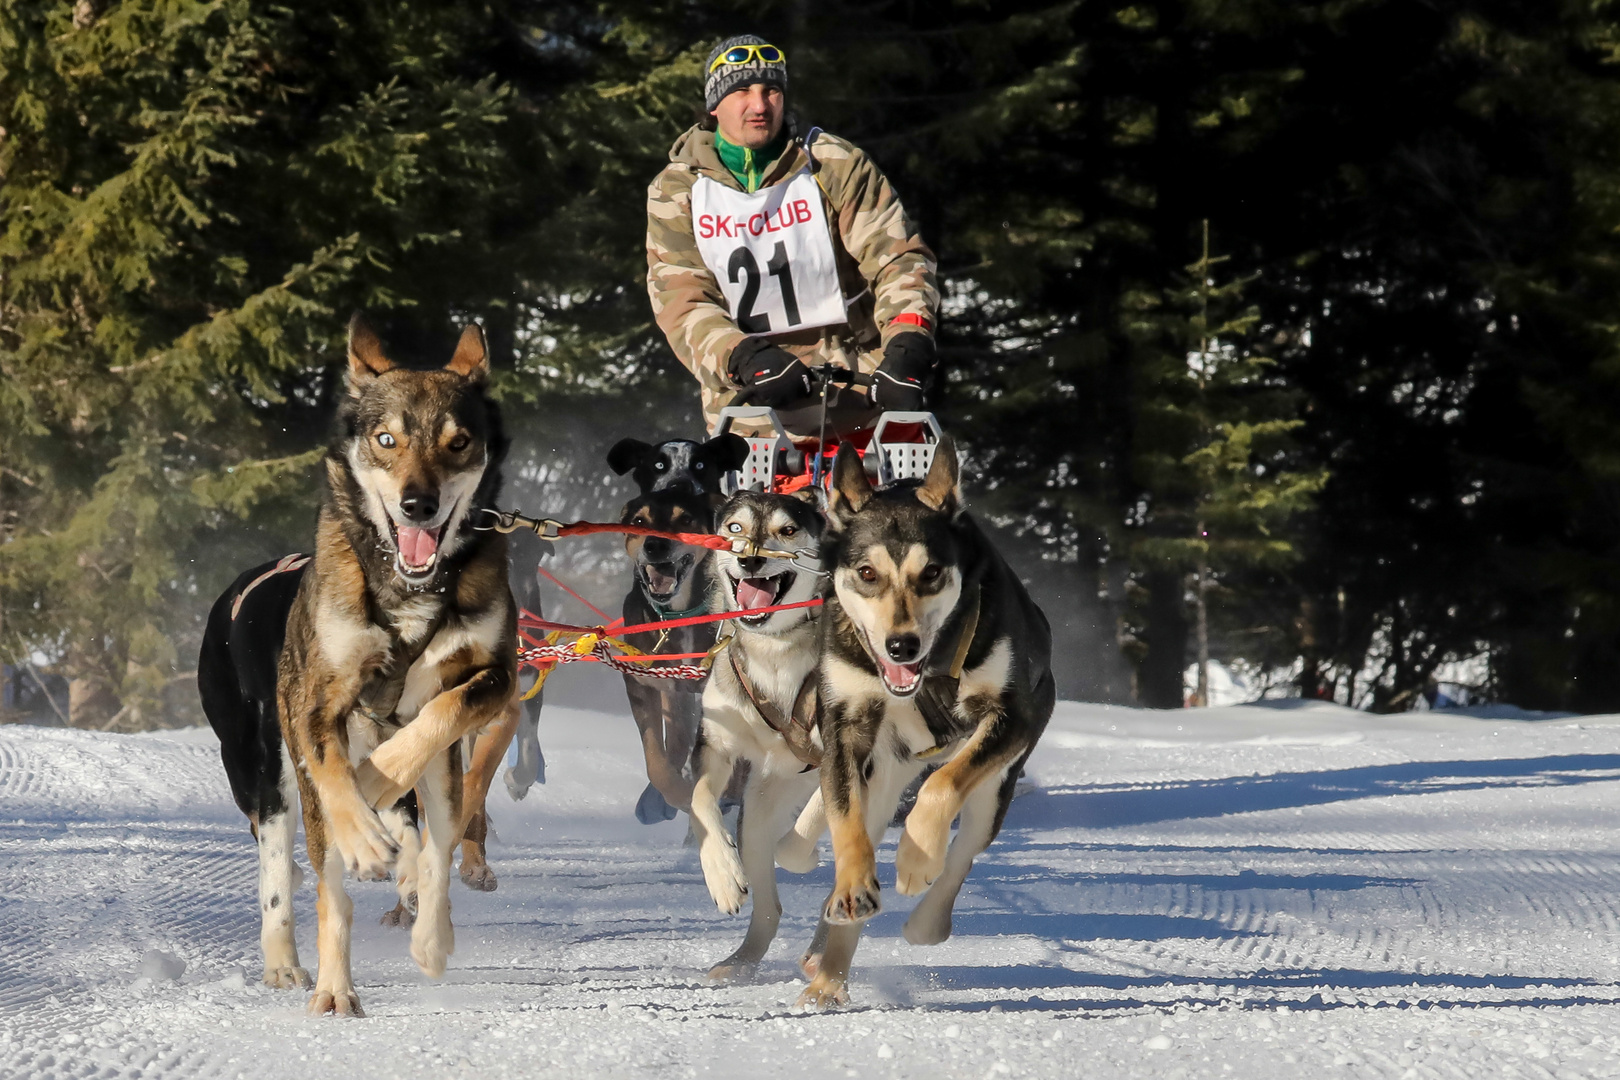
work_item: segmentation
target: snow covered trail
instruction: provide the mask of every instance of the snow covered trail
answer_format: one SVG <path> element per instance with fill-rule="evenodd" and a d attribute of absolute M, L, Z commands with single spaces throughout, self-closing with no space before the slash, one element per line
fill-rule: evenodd
<path fill-rule="evenodd" d="M 716 914 L 679 821 L 643 828 L 630 815 L 643 782 L 633 726 L 627 717 L 551 707 L 541 721 L 550 781 L 518 805 L 494 794 L 496 893 L 452 888 L 458 947 L 445 980 L 430 984 L 409 961 L 405 934 L 376 924 L 393 899 L 387 883 L 350 884 L 356 903 L 355 974 L 366 1020 L 306 1019 L 303 994 L 259 986 L 253 843 L 230 799 L 208 730 L 129 736 L 0 726 L 0 1077 L 568 1077 L 1211 1076 L 1604 1076 L 1620 1074 L 1620 717 L 1494 721 L 1433 713 L 1379 718 L 1325 705 L 1165 712 L 1063 704 L 1029 770 L 1038 788 L 1016 802 L 1001 838 L 968 878 L 950 942 L 928 950 L 905 944 L 898 931 L 911 901 L 892 892 L 892 869 L 880 869 L 886 905 L 858 954 L 850 1009 L 823 1015 L 796 1012 L 798 956 L 831 874 L 783 875 L 784 930 L 756 984 L 716 988 L 702 974 L 739 942 L 745 922 Z M 297 896 L 302 956 L 314 966 L 313 887 Z M 171 981 L 154 949 L 186 961 L 184 975 Z"/>

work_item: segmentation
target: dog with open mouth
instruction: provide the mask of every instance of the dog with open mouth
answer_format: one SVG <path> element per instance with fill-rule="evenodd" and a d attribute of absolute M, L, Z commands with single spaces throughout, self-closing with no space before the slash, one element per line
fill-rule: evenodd
<path fill-rule="evenodd" d="M 775 881 L 776 865 L 802 872 L 815 866 L 814 847 L 822 829 L 815 811 L 803 825 L 809 844 L 794 823 L 817 790 L 822 749 L 817 723 L 818 617 L 813 607 L 737 617 L 728 643 L 716 659 L 703 695 L 703 716 L 694 763 L 692 821 L 706 883 L 717 908 L 730 915 L 740 912 L 744 896 L 752 894 L 751 919 L 743 944 L 708 972 L 713 979 L 745 978 L 756 968 L 777 933 L 781 912 Z M 712 589 L 715 610 L 744 611 L 812 600 L 821 590 L 817 554 L 824 523 L 817 489 L 806 489 L 802 496 L 744 492 L 733 496 L 717 514 L 719 536 L 751 540 L 754 550 L 802 553 L 802 561 L 718 552 Z M 747 764 L 738 839 L 735 843 L 723 820 L 719 800 L 739 762 Z"/>
<path fill-rule="evenodd" d="M 925 894 L 904 924 L 903 935 L 913 944 L 936 944 L 950 936 L 953 903 L 975 858 L 1000 830 L 1023 765 L 1048 723 L 1055 701 L 1049 623 L 1009 565 L 963 508 L 956 451 L 949 439 L 940 441 L 927 476 L 873 489 L 860 460 L 846 450 L 835 461 L 822 563 L 832 581 L 822 622 L 821 731 L 825 746 L 821 772 L 822 802 L 832 836 L 836 881 L 822 913 L 828 928 L 814 976 L 800 1003 L 822 1007 L 846 1002 L 849 968 L 862 928 L 881 908 L 874 851 L 909 781 L 933 761 L 941 767 L 924 781 L 906 821 L 895 861 L 897 889 L 905 895 Z M 960 826 L 953 840 L 950 826 L 960 815 Z"/>
<path fill-rule="evenodd" d="M 617 474 L 629 473 L 642 490 L 621 510 L 620 521 L 665 532 L 709 533 L 715 508 L 721 502 L 720 479 L 746 461 L 749 445 L 740 435 L 724 434 L 708 441 L 670 440 L 653 444 L 624 438 L 609 451 L 608 464 Z M 689 765 L 699 725 L 702 682 L 624 675 L 631 710 L 641 736 L 649 782 L 634 808 L 637 820 L 653 825 L 690 809 L 692 788 Z M 666 538 L 629 535 L 624 543 L 632 564 L 633 581 L 621 609 L 627 626 L 670 621 L 708 612 L 713 561 L 711 549 L 682 544 Z M 625 641 L 647 653 L 703 653 L 716 641 L 717 624 L 708 623 L 628 635 Z"/>
<path fill-rule="evenodd" d="M 223 740 L 259 738 L 258 770 L 232 773 L 232 787 L 260 838 L 265 982 L 277 986 L 309 985 L 308 974 L 299 966 L 290 907 L 293 887 L 291 785 L 296 780 L 317 892 L 319 966 L 308 1008 L 312 1014 L 362 1015 L 350 968 L 351 903 L 343 888 L 346 871 L 365 881 L 414 873 L 416 910 L 410 952 L 425 975 L 439 978 L 454 947 L 448 891 L 450 857 L 484 797 L 462 773 L 463 743 L 479 733 L 502 729 L 515 716 L 516 612 L 506 578 L 506 538 L 474 529 L 478 510 L 494 503 L 506 443 L 496 405 L 486 394 L 490 362 L 480 328 L 468 326 L 445 368 L 418 372 L 394 365 L 373 329 L 357 314 L 349 326 L 347 384 L 325 465 L 327 480 L 312 559 L 247 583 L 217 607 L 198 672 L 210 718 Z M 235 639 L 261 661 L 275 655 L 274 707 L 222 693 L 240 673 Z M 411 791 L 426 827 L 420 838 L 398 806 Z M 267 727 L 273 718 L 279 738 L 272 754 Z M 284 632 L 278 649 L 251 633 L 272 636 Z"/>

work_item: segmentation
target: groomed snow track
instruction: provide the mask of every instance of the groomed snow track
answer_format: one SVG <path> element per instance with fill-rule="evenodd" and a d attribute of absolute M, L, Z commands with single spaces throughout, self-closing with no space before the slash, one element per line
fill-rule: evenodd
<path fill-rule="evenodd" d="M 209 731 L 120 736 L 17 726 L 0 727 L 0 1077 L 475 1077 L 1214 1076 L 1564 1077 L 1620 1075 L 1620 718 L 1489 720 L 1427 714 L 1381 719 L 1322 705 L 1157 713 L 1064 704 L 1029 770 L 1037 789 L 1016 802 L 1003 835 L 968 879 L 950 943 L 928 950 L 904 944 L 898 929 L 911 902 L 891 891 L 858 956 L 852 1008 L 826 1015 L 797 1013 L 795 965 L 831 872 L 783 876 L 784 932 L 754 984 L 711 987 L 702 973 L 740 940 L 743 922 L 716 914 L 680 821 L 646 829 L 631 820 L 641 756 L 628 718 L 551 708 L 541 722 L 551 781 L 517 805 L 493 795 L 495 894 L 452 888 L 458 948 L 444 981 L 428 983 L 409 961 L 404 934 L 376 925 L 392 886 L 356 883 L 355 974 L 366 1020 L 306 1019 L 302 995 L 259 986 L 253 843 L 228 794 Z M 303 959 L 314 968 L 313 891 L 308 883 L 296 899 Z M 186 961 L 178 982 L 140 974 L 151 949 Z"/>

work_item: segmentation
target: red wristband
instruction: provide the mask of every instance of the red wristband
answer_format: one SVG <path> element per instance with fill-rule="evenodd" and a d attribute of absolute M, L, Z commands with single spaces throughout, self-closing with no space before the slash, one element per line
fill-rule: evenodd
<path fill-rule="evenodd" d="M 913 313 L 904 313 L 892 319 L 891 324 L 904 324 L 917 326 L 926 332 L 931 330 L 931 323 L 923 316 Z"/>

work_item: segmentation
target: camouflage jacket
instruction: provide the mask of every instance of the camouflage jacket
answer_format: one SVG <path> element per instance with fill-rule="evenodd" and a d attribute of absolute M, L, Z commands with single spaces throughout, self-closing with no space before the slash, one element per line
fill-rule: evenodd
<path fill-rule="evenodd" d="M 921 318 L 931 328 L 937 324 L 938 297 L 935 260 L 886 177 L 865 153 L 846 140 L 818 132 L 807 154 L 802 138 L 793 137 L 780 157 L 768 167 L 760 189 L 784 182 L 809 165 L 817 179 L 828 221 L 835 224 L 832 240 L 849 317 L 848 323 L 773 335 L 773 342 L 804 358 L 811 366 L 830 362 L 865 372 L 874 371 L 882 359 L 882 345 L 899 332 L 919 329 L 909 320 L 895 322 L 902 314 Z M 679 359 L 700 381 L 705 418 L 712 428 L 719 410 L 731 402 L 737 390 L 725 368 L 732 349 L 747 336 L 735 325 L 717 281 L 698 254 L 691 209 L 692 187 L 701 174 L 738 191 L 743 190 L 717 155 L 713 133 L 694 126 L 677 140 L 670 152 L 670 162 L 648 187 L 648 290 L 656 320 Z"/>

